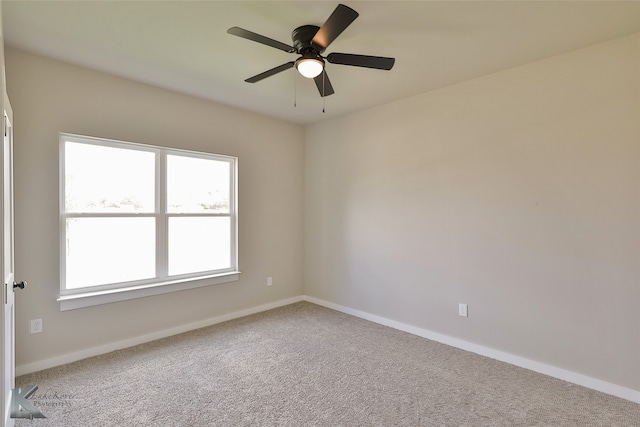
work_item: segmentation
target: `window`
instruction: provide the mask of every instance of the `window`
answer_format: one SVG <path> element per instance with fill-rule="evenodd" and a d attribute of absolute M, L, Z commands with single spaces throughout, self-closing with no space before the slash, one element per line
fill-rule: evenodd
<path fill-rule="evenodd" d="M 237 280 L 237 211 L 236 204 L 237 174 L 237 158 L 231 157 L 66 134 L 60 134 L 61 157 L 60 208 L 61 291 L 59 301 L 63 310 Z"/>

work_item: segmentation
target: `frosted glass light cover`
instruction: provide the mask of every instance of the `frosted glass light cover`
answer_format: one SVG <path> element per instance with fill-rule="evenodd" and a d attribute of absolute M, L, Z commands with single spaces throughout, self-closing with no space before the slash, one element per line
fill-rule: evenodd
<path fill-rule="evenodd" d="M 298 70 L 304 77 L 309 78 L 314 78 L 321 74 L 324 68 L 323 64 L 320 60 L 309 58 L 304 59 L 300 60 L 295 64 Z"/>

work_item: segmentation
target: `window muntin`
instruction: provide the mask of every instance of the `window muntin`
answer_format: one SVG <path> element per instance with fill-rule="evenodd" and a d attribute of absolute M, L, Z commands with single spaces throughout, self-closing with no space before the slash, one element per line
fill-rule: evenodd
<path fill-rule="evenodd" d="M 61 296 L 98 291 L 171 283 L 184 279 L 204 278 L 237 271 L 236 158 L 225 156 L 65 134 L 61 135 Z"/>

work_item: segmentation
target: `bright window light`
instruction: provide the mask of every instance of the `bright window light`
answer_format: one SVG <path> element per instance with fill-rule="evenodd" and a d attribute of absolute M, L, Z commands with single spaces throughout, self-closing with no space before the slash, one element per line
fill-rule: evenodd
<path fill-rule="evenodd" d="M 61 297 L 134 289 L 147 289 L 152 286 L 183 281 L 203 280 L 210 277 L 237 273 L 237 159 L 233 157 L 65 134 L 61 134 L 61 197 L 60 228 L 61 270 Z"/>

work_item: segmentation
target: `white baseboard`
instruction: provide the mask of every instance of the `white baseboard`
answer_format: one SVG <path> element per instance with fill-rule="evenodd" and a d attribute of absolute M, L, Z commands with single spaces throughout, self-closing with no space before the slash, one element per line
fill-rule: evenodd
<path fill-rule="evenodd" d="M 152 341 L 205 327 L 254 314 L 299 302 L 304 300 L 302 296 L 299 296 L 290 298 L 218 316 L 200 321 L 182 325 L 175 327 L 103 345 L 82 350 L 39 361 L 16 366 L 16 376 L 24 375 L 30 373 L 35 372 L 70 363 L 91 357 L 108 353 L 117 350 L 130 347 Z"/>
<path fill-rule="evenodd" d="M 258 313 L 302 301 L 306 301 L 386 326 L 481 355 L 540 373 L 637 403 L 640 403 L 640 391 L 631 389 L 594 378 L 487 347 L 482 346 L 449 336 L 389 319 L 306 295 L 302 295 L 222 315 L 192 323 L 87 349 L 31 363 L 16 366 L 16 376 L 23 375 L 66 364 L 99 355 L 197 329 Z"/>
<path fill-rule="evenodd" d="M 409 325 L 365 312 L 305 295 L 302 300 L 315 304 L 396 329 L 484 356 L 556 378 L 578 385 L 628 400 L 640 404 L 640 391 L 628 388 L 543 363 L 472 343 L 425 329 Z"/>

